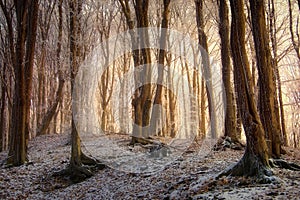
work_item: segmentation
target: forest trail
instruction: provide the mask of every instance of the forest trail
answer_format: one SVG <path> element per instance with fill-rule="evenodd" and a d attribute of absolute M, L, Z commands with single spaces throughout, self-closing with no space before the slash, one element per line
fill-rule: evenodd
<path fill-rule="evenodd" d="M 60 177 L 52 177 L 51 174 L 64 168 L 68 165 L 70 153 L 70 142 L 69 135 L 66 134 L 62 135 L 53 135 L 41 136 L 33 139 L 29 145 L 29 153 L 30 163 L 20 167 L 6 168 L 2 165 L 0 169 L 0 199 L 185 199 L 189 198 L 194 199 L 300 199 L 300 172 L 283 169 L 274 169 L 274 173 L 282 180 L 280 184 L 262 184 L 252 183 L 252 179 L 240 178 L 224 178 L 218 181 L 214 184 L 205 184 L 224 169 L 238 161 L 243 154 L 243 151 L 235 151 L 227 149 L 226 151 L 212 151 L 204 157 L 198 156 L 202 153 L 198 151 L 199 147 L 195 144 L 177 160 L 170 164 L 163 170 L 151 175 L 135 174 L 122 172 L 108 167 L 101 171 L 99 171 L 92 177 L 82 182 L 73 185 L 68 179 Z M 287 154 L 282 157 L 290 162 L 294 162 L 300 165 L 300 149 L 287 148 Z M 3 163 L 6 156 L 6 152 L 0 153 L 0 162 Z M 203 146 L 199 149 L 203 150 Z"/>

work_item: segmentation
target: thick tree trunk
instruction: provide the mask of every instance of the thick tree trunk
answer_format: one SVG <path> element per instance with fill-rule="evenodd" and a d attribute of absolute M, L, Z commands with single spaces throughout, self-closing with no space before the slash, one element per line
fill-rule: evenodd
<path fill-rule="evenodd" d="M 29 135 L 30 113 L 31 86 L 33 71 L 34 51 L 36 35 L 38 6 L 38 0 L 33 0 L 31 1 L 15 1 L 15 6 L 17 26 L 16 47 L 15 52 L 16 54 L 14 62 L 15 83 L 11 123 L 12 125 L 10 130 L 11 134 L 10 148 L 7 161 L 7 164 L 16 166 L 24 164 L 27 159 L 27 144 Z"/>
<path fill-rule="evenodd" d="M 238 142 L 237 129 L 237 120 L 236 116 L 237 116 L 235 104 L 234 92 L 233 87 L 231 83 L 231 74 L 230 53 L 229 30 L 229 21 L 228 12 L 229 12 L 227 4 L 225 0 L 221 0 L 220 2 L 219 0 L 219 18 L 220 16 L 219 32 L 221 40 L 221 48 L 222 68 L 223 82 L 225 90 L 226 98 L 226 104 L 225 127 L 225 136 L 230 136 L 233 141 L 234 142 Z"/>
<path fill-rule="evenodd" d="M 246 149 L 243 157 L 234 167 L 222 173 L 221 175 L 245 176 L 258 176 L 263 177 L 266 175 L 272 175 L 269 169 L 268 150 L 264 134 L 264 130 L 257 111 L 254 99 L 253 84 L 250 80 L 250 70 L 245 47 L 245 21 L 243 0 L 230 0 L 231 10 L 232 15 L 231 38 L 230 40 L 234 67 L 234 79 L 237 84 L 237 100 L 238 102 L 242 120 L 244 126 L 247 143 Z"/>
<path fill-rule="evenodd" d="M 26 147 L 27 148 L 28 143 L 31 136 L 30 129 L 30 118 L 31 120 L 30 111 L 31 103 L 32 89 L 33 73 L 34 59 L 36 42 L 37 28 L 38 20 L 39 4 L 39 0 L 31 0 L 28 6 L 28 20 L 27 27 L 26 50 L 25 61 L 26 59 L 25 66 L 25 80 L 26 84 L 25 87 L 26 107 L 26 111 L 25 132 Z"/>
<path fill-rule="evenodd" d="M 148 129 L 142 129 L 142 127 L 149 126 L 151 117 L 150 115 L 152 106 L 151 99 L 151 84 L 144 84 L 140 87 L 138 87 L 140 83 L 149 83 L 151 79 L 151 68 L 144 66 L 151 63 L 151 54 L 149 48 L 138 49 L 139 46 L 149 46 L 149 40 L 148 33 L 146 29 L 140 29 L 136 31 L 138 32 L 131 31 L 131 36 L 133 52 L 134 65 L 137 67 L 140 65 L 144 65 L 143 70 L 139 73 L 135 74 L 135 84 L 138 90 L 135 94 L 132 104 L 134 109 L 134 118 L 133 135 L 132 139 L 131 144 L 137 143 L 139 137 L 149 137 Z M 137 22 L 137 28 L 146 28 L 149 26 L 148 15 L 149 0 L 135 0 L 134 5 Z M 128 0 L 124 1 L 119 0 L 126 18 L 129 29 L 132 30 L 134 29 L 134 25 L 131 16 L 130 6 L 129 5 Z"/>
<path fill-rule="evenodd" d="M 275 158 L 279 158 L 281 153 L 281 145 L 280 138 L 281 132 L 280 126 L 278 109 L 275 108 L 278 103 L 275 95 L 276 93 L 275 74 L 272 65 L 271 60 L 271 56 L 269 44 L 269 36 L 266 29 L 264 2 L 263 0 L 250 0 L 250 5 L 252 21 L 253 33 L 254 40 L 256 53 L 256 57 L 259 77 L 259 87 L 260 117 L 265 131 L 267 136 L 268 140 L 270 140 L 269 150 L 270 156 L 274 156 Z"/>

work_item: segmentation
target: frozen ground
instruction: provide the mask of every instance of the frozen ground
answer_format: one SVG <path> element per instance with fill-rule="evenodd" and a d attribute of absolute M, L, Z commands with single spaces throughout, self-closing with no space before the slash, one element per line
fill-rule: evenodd
<path fill-rule="evenodd" d="M 231 199 L 300 199 L 300 172 L 283 169 L 274 169 L 274 174 L 282 180 L 279 184 L 263 184 L 253 183 L 253 180 L 245 178 L 224 178 L 212 184 L 209 183 L 213 177 L 226 168 L 239 160 L 244 151 L 236 151 L 230 150 L 214 152 L 207 149 L 208 154 L 204 157 L 199 150 L 203 151 L 204 149 L 195 144 L 185 153 L 173 162 L 167 165 L 164 170 L 150 175 L 129 173 L 116 170 L 108 167 L 101 171 L 99 171 L 92 177 L 80 183 L 72 184 L 67 178 L 61 177 L 52 177 L 51 174 L 66 167 L 68 163 L 70 154 L 70 144 L 68 135 L 51 135 L 38 137 L 30 142 L 29 149 L 30 163 L 24 166 L 9 168 L 0 167 L 0 199 Z M 289 148 L 283 157 L 288 161 L 300 164 L 300 150 Z M 0 162 L 3 163 L 7 153 L 3 151 L 0 155 Z"/>

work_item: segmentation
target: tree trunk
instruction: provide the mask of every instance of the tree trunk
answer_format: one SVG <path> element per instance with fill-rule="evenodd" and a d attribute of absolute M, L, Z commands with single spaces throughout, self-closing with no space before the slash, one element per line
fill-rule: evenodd
<path fill-rule="evenodd" d="M 269 17 L 269 23 L 270 35 L 272 47 L 273 56 L 274 56 L 271 61 L 274 70 L 275 78 L 275 82 L 277 82 L 277 91 L 278 96 L 276 99 L 278 98 L 279 102 L 279 108 L 278 106 L 279 111 L 276 111 L 280 116 L 281 134 L 282 132 L 281 137 L 284 145 L 288 146 L 288 141 L 286 129 L 285 120 L 284 110 L 283 105 L 281 80 L 280 77 L 278 65 L 278 58 L 277 51 L 278 47 L 276 33 L 277 35 L 277 30 L 276 21 L 277 19 L 275 13 L 275 5 L 274 0 L 270 0 L 268 1 Z"/>
<path fill-rule="evenodd" d="M 217 128 L 216 124 L 217 120 L 216 116 L 214 98 L 213 87 L 211 77 L 212 77 L 209 58 L 208 56 L 208 52 L 207 37 L 204 31 L 204 27 L 203 6 L 203 0 L 195 0 L 196 12 L 196 17 L 198 33 L 198 37 L 199 45 L 204 49 L 200 49 L 201 51 L 201 55 L 203 67 L 203 73 L 206 85 L 207 96 L 208 100 L 210 121 L 211 130 L 211 134 L 212 138 L 217 138 Z"/>
<path fill-rule="evenodd" d="M 42 120 L 37 129 L 37 135 L 42 135 L 46 134 L 46 132 L 49 127 L 50 123 L 52 120 L 54 116 L 57 112 L 57 109 L 63 95 L 63 89 L 65 81 L 62 77 L 62 75 L 60 75 L 59 79 L 59 83 L 57 92 L 56 93 L 56 98 L 52 105 L 44 116 Z"/>
<path fill-rule="evenodd" d="M 31 0 L 28 6 L 28 16 L 27 31 L 26 41 L 25 70 L 25 83 L 26 81 L 25 87 L 26 109 L 25 133 L 26 147 L 27 148 L 28 143 L 31 136 L 30 129 L 30 118 L 31 120 L 30 112 L 31 102 L 32 90 L 33 72 L 34 60 L 36 41 L 38 19 L 39 5 L 39 0 Z"/>
<path fill-rule="evenodd" d="M 206 132 L 206 95 L 205 84 L 204 77 L 201 77 L 201 93 L 200 97 L 201 95 L 200 102 L 200 128 L 201 134 L 203 137 L 204 139 Z"/>
<path fill-rule="evenodd" d="M 264 2 L 263 0 L 250 0 L 250 5 L 252 21 L 253 32 L 253 36 L 255 45 L 257 65 L 259 77 L 259 96 L 260 108 L 259 106 L 261 120 L 268 139 L 270 141 L 269 150 L 270 156 L 274 156 L 275 158 L 279 158 L 281 153 L 281 148 L 280 135 L 281 135 L 279 118 L 277 117 L 278 113 L 278 109 L 276 109 L 276 105 L 279 105 L 275 96 L 276 92 L 275 76 L 271 61 L 271 56 L 269 44 L 269 36 L 266 29 Z"/>
<path fill-rule="evenodd" d="M 296 54 L 298 58 L 299 63 L 300 61 L 300 43 L 299 30 L 300 29 L 296 30 L 296 34 L 298 37 L 298 42 L 296 41 L 295 34 L 293 28 L 294 27 L 293 22 L 293 10 L 291 0 L 288 0 L 289 17 L 289 28 L 291 36 L 292 44 Z M 300 11 L 300 7 L 299 5 L 299 9 Z M 299 23 L 299 22 L 300 21 L 296 22 Z M 299 25 L 295 26 L 298 27 L 298 26 Z M 298 2 L 299 4 L 299 1 Z"/>
<path fill-rule="evenodd" d="M 134 95 L 132 103 L 134 110 L 134 118 L 133 135 L 132 139 L 131 144 L 137 143 L 139 137 L 149 137 L 148 129 L 142 129 L 142 127 L 149 126 L 151 117 L 150 115 L 152 106 L 151 99 L 151 84 L 143 84 L 144 83 L 149 83 L 151 79 L 151 68 L 144 66 L 151 63 L 151 54 L 149 48 L 144 48 L 139 51 L 139 47 L 145 46 L 149 46 L 149 38 L 148 33 L 146 29 L 138 29 L 140 30 L 130 32 L 133 51 L 133 55 L 134 65 L 136 67 L 143 65 L 143 71 L 135 73 L 135 83 L 137 90 Z M 148 15 L 149 0 L 135 0 L 134 5 L 137 22 L 137 28 L 146 28 L 149 26 Z M 130 7 L 128 1 L 118 0 L 122 7 L 122 10 L 126 18 L 127 24 L 130 30 L 134 30 L 134 24 L 131 15 Z M 142 87 L 137 87 L 141 84 L 142 83 Z"/>
<path fill-rule="evenodd" d="M 77 74 L 79 66 L 80 52 L 79 39 L 80 27 L 80 23 L 79 16 L 81 12 L 82 7 L 82 2 L 81 0 L 77 0 L 75 1 L 69 1 L 70 13 L 70 30 L 69 28 L 70 34 L 70 53 L 71 75 L 71 94 L 73 97 L 74 84 L 75 78 Z M 72 115 L 71 136 L 71 151 L 70 168 L 83 165 L 82 164 L 81 157 L 81 145 L 80 140 L 74 119 L 74 115 Z M 72 110 L 74 110 L 73 105 L 72 103 Z"/>
<path fill-rule="evenodd" d="M 31 88 L 33 72 L 34 50 L 35 46 L 37 22 L 38 4 L 38 0 L 33 0 L 31 1 L 15 1 L 15 6 L 17 26 L 16 47 L 14 52 L 16 53 L 14 65 L 15 83 L 11 124 L 11 137 L 10 148 L 7 161 L 7 164 L 16 166 L 24 164 L 27 159 L 27 144 L 29 136 L 30 112 Z"/>
<path fill-rule="evenodd" d="M 82 7 L 82 0 L 70 1 L 69 2 L 70 14 L 69 12 L 70 18 L 70 52 L 71 86 L 71 96 L 73 100 L 74 83 L 79 67 L 82 58 L 80 42 L 80 37 L 81 30 L 80 19 Z M 92 175 L 91 171 L 82 166 L 83 164 L 92 165 L 98 165 L 98 161 L 85 155 L 81 149 L 81 143 L 78 131 L 75 123 L 74 116 L 72 113 L 71 126 L 72 130 L 71 131 L 71 156 L 70 160 L 69 173 L 71 172 L 71 178 L 75 178 L 75 181 L 79 179 L 84 179 Z M 71 109 L 73 112 L 76 108 L 73 103 Z M 102 164 L 101 167 L 105 167 Z"/>
<path fill-rule="evenodd" d="M 229 30 L 229 21 L 228 12 L 229 12 L 227 4 L 225 0 L 221 0 L 220 2 L 219 0 L 219 18 L 220 16 L 219 32 L 221 40 L 221 50 L 222 66 L 222 70 L 223 82 L 225 90 L 226 98 L 226 104 L 225 127 L 225 136 L 230 136 L 233 141 L 234 142 L 238 142 L 237 129 L 237 120 L 236 116 L 237 116 L 235 104 L 234 100 L 235 100 L 234 96 L 233 87 L 231 83 L 231 74 L 230 53 Z"/>
<path fill-rule="evenodd" d="M 154 99 L 154 104 L 156 104 L 162 106 L 163 104 L 162 99 L 163 85 L 164 69 L 165 57 L 166 53 L 165 51 L 167 39 L 167 32 L 170 15 L 169 4 L 170 6 L 170 0 L 165 0 L 163 1 L 164 9 L 162 15 L 161 31 L 160 40 L 160 45 L 158 63 L 158 76 L 157 80 L 156 91 Z M 162 122 L 163 118 L 162 116 L 164 114 L 158 111 L 160 110 L 155 111 L 153 109 L 151 118 L 154 123 L 154 124 L 150 126 L 155 128 L 152 129 L 157 133 L 158 128 L 157 126 L 166 122 Z M 151 133 L 149 134 L 153 134 L 155 133 Z M 169 131 L 169 129 L 166 130 Z"/>
<path fill-rule="evenodd" d="M 221 175 L 246 176 L 259 176 L 264 178 L 265 175 L 272 175 L 269 169 L 268 150 L 264 135 L 265 133 L 258 114 L 254 99 L 253 84 L 250 80 L 250 70 L 245 47 L 245 20 L 243 0 L 230 0 L 231 11 L 232 15 L 231 36 L 230 40 L 234 69 L 234 80 L 237 84 L 237 102 L 240 106 L 239 107 L 242 120 L 244 126 L 247 143 L 246 149 L 243 157 L 234 167 L 222 173 Z"/>

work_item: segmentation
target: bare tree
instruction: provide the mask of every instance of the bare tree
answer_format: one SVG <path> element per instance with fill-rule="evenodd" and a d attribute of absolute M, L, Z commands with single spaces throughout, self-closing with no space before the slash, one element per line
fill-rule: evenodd
<path fill-rule="evenodd" d="M 245 47 L 245 18 L 243 0 L 231 0 L 230 3 L 232 16 L 230 41 L 234 68 L 234 81 L 238 83 L 237 92 L 238 90 L 237 101 L 240 106 L 239 107 L 247 141 L 246 149 L 244 155 L 236 165 L 221 174 L 223 175 L 244 176 L 242 175 L 251 176 L 259 176 L 265 179 L 265 175 L 269 176 L 271 173 L 269 164 L 268 149 L 265 139 L 263 126 L 262 126 L 256 107 L 254 99 L 253 84 L 250 80 L 250 69 Z"/>
<path fill-rule="evenodd" d="M 211 127 L 212 137 L 215 138 L 217 137 L 217 132 L 216 134 L 217 128 L 216 123 L 217 119 L 216 116 L 213 89 L 211 77 L 212 77 L 209 58 L 207 53 L 208 51 L 207 37 L 204 31 L 204 26 L 205 26 L 204 22 L 203 11 L 203 0 L 195 0 L 196 12 L 196 17 L 198 33 L 198 37 L 199 45 L 204 49 L 201 49 L 202 62 L 203 68 L 203 75 L 204 75 L 207 94 L 207 96 L 209 107 L 210 125 Z"/>
<path fill-rule="evenodd" d="M 170 0 L 164 0 L 163 2 L 163 6 L 164 8 L 162 14 L 161 30 L 160 39 L 160 45 L 158 63 L 159 64 L 158 71 L 158 75 L 157 82 L 156 91 L 154 99 L 154 104 L 162 105 L 163 104 L 163 100 L 162 96 L 163 92 L 163 86 L 162 86 L 164 74 L 164 68 L 166 52 L 165 50 L 167 41 L 167 30 L 169 25 L 170 11 L 169 7 L 170 3 Z M 152 116 L 151 117 L 153 120 L 155 124 L 153 125 L 157 128 L 154 129 L 157 130 L 158 129 L 157 125 L 159 124 L 159 120 L 162 120 L 162 113 L 156 112 L 152 112 Z M 175 135 L 174 118 L 173 110 L 170 110 L 171 126 L 170 135 L 173 136 Z M 171 103 L 174 104 L 174 102 Z"/>
<path fill-rule="evenodd" d="M 252 21 L 253 33 L 254 40 L 256 53 L 256 57 L 259 76 L 259 105 L 260 117 L 266 133 L 267 137 L 270 141 L 269 150 L 270 156 L 274 156 L 275 158 L 279 158 L 281 153 L 281 144 L 280 139 L 281 131 L 279 119 L 277 116 L 278 114 L 278 109 L 276 109 L 276 105 L 278 105 L 277 99 L 275 95 L 276 93 L 276 85 L 274 81 L 275 80 L 274 76 L 275 76 L 271 61 L 271 54 L 269 44 L 269 36 L 266 29 L 264 2 L 263 0 L 259 0 L 255 1 L 250 0 L 250 5 Z"/>
<path fill-rule="evenodd" d="M 229 21 L 228 12 L 229 12 L 227 4 L 225 0 L 220 0 L 222 1 L 218 1 L 219 7 L 219 15 L 220 21 L 219 28 L 219 32 L 221 40 L 221 47 L 222 67 L 223 83 L 225 88 L 226 96 L 226 105 L 225 128 L 225 136 L 229 136 L 235 142 L 237 142 L 239 138 L 237 133 L 237 122 L 235 102 L 234 93 L 233 87 L 231 83 L 231 68 L 230 57 L 229 26 Z"/>
<path fill-rule="evenodd" d="M 15 79 L 13 101 L 11 124 L 12 124 L 10 131 L 11 138 L 9 152 L 7 162 L 8 165 L 21 165 L 25 163 L 27 159 L 27 145 L 29 137 L 30 115 L 30 110 L 32 87 L 33 71 L 35 47 L 36 39 L 38 12 L 39 7 L 38 0 L 33 0 L 29 1 L 14 1 L 14 7 L 13 11 L 9 6 L 7 1 L 0 1 L 1 8 L 5 16 L 7 25 L 10 33 L 11 33 L 9 41 L 10 50 L 14 71 L 14 75 Z M 16 16 L 16 35 L 14 34 L 13 27 L 13 17 Z M 15 11 L 15 16 L 10 12 Z"/>
<path fill-rule="evenodd" d="M 280 116 L 281 133 L 282 132 L 281 136 L 283 144 L 287 146 L 288 144 L 288 138 L 286 130 L 285 116 L 284 112 L 283 101 L 282 93 L 281 78 L 279 73 L 279 69 L 278 62 L 280 58 L 278 54 L 278 48 L 277 31 L 278 33 L 277 27 L 276 20 L 277 22 L 277 17 L 275 13 L 275 5 L 274 0 L 268 0 L 268 4 L 269 32 L 272 46 L 272 50 L 273 56 L 271 60 L 274 71 L 275 77 L 277 84 L 277 94 L 275 91 L 275 95 L 278 94 L 279 107 L 275 109 L 279 109 L 278 116 L 279 114 L 281 115 L 277 117 L 279 118 Z"/>
<path fill-rule="evenodd" d="M 294 49 L 300 63 L 300 41 L 299 24 L 299 15 L 298 17 L 296 26 L 296 30 L 294 34 L 294 30 L 293 13 L 293 9 L 291 1 L 292 0 L 288 0 L 289 19 L 289 25 L 291 37 L 292 42 Z M 298 4 L 299 6 L 299 2 L 298 0 Z M 300 5 L 299 8 L 300 10 Z M 297 36 L 297 38 L 295 37 Z M 295 35 L 296 33 L 296 36 Z"/>
<path fill-rule="evenodd" d="M 70 60 L 71 82 L 71 94 L 73 95 L 74 86 L 75 82 L 75 78 L 77 74 L 82 57 L 82 47 L 80 44 L 80 38 L 81 28 L 80 19 L 82 8 L 83 1 L 79 0 L 74 1 L 69 1 L 69 5 L 70 13 L 69 12 L 70 20 L 70 25 L 69 29 L 70 33 Z M 94 165 L 98 164 L 98 166 L 102 168 L 105 166 L 99 164 L 97 160 L 89 157 L 84 154 L 81 149 L 81 143 L 78 131 L 76 127 L 73 114 L 72 117 L 71 141 L 71 156 L 69 170 L 68 168 L 67 173 L 70 173 L 72 177 L 76 180 L 79 178 L 85 178 L 90 176 L 93 174 L 90 170 L 83 166 L 84 164 L 89 165 Z"/>

